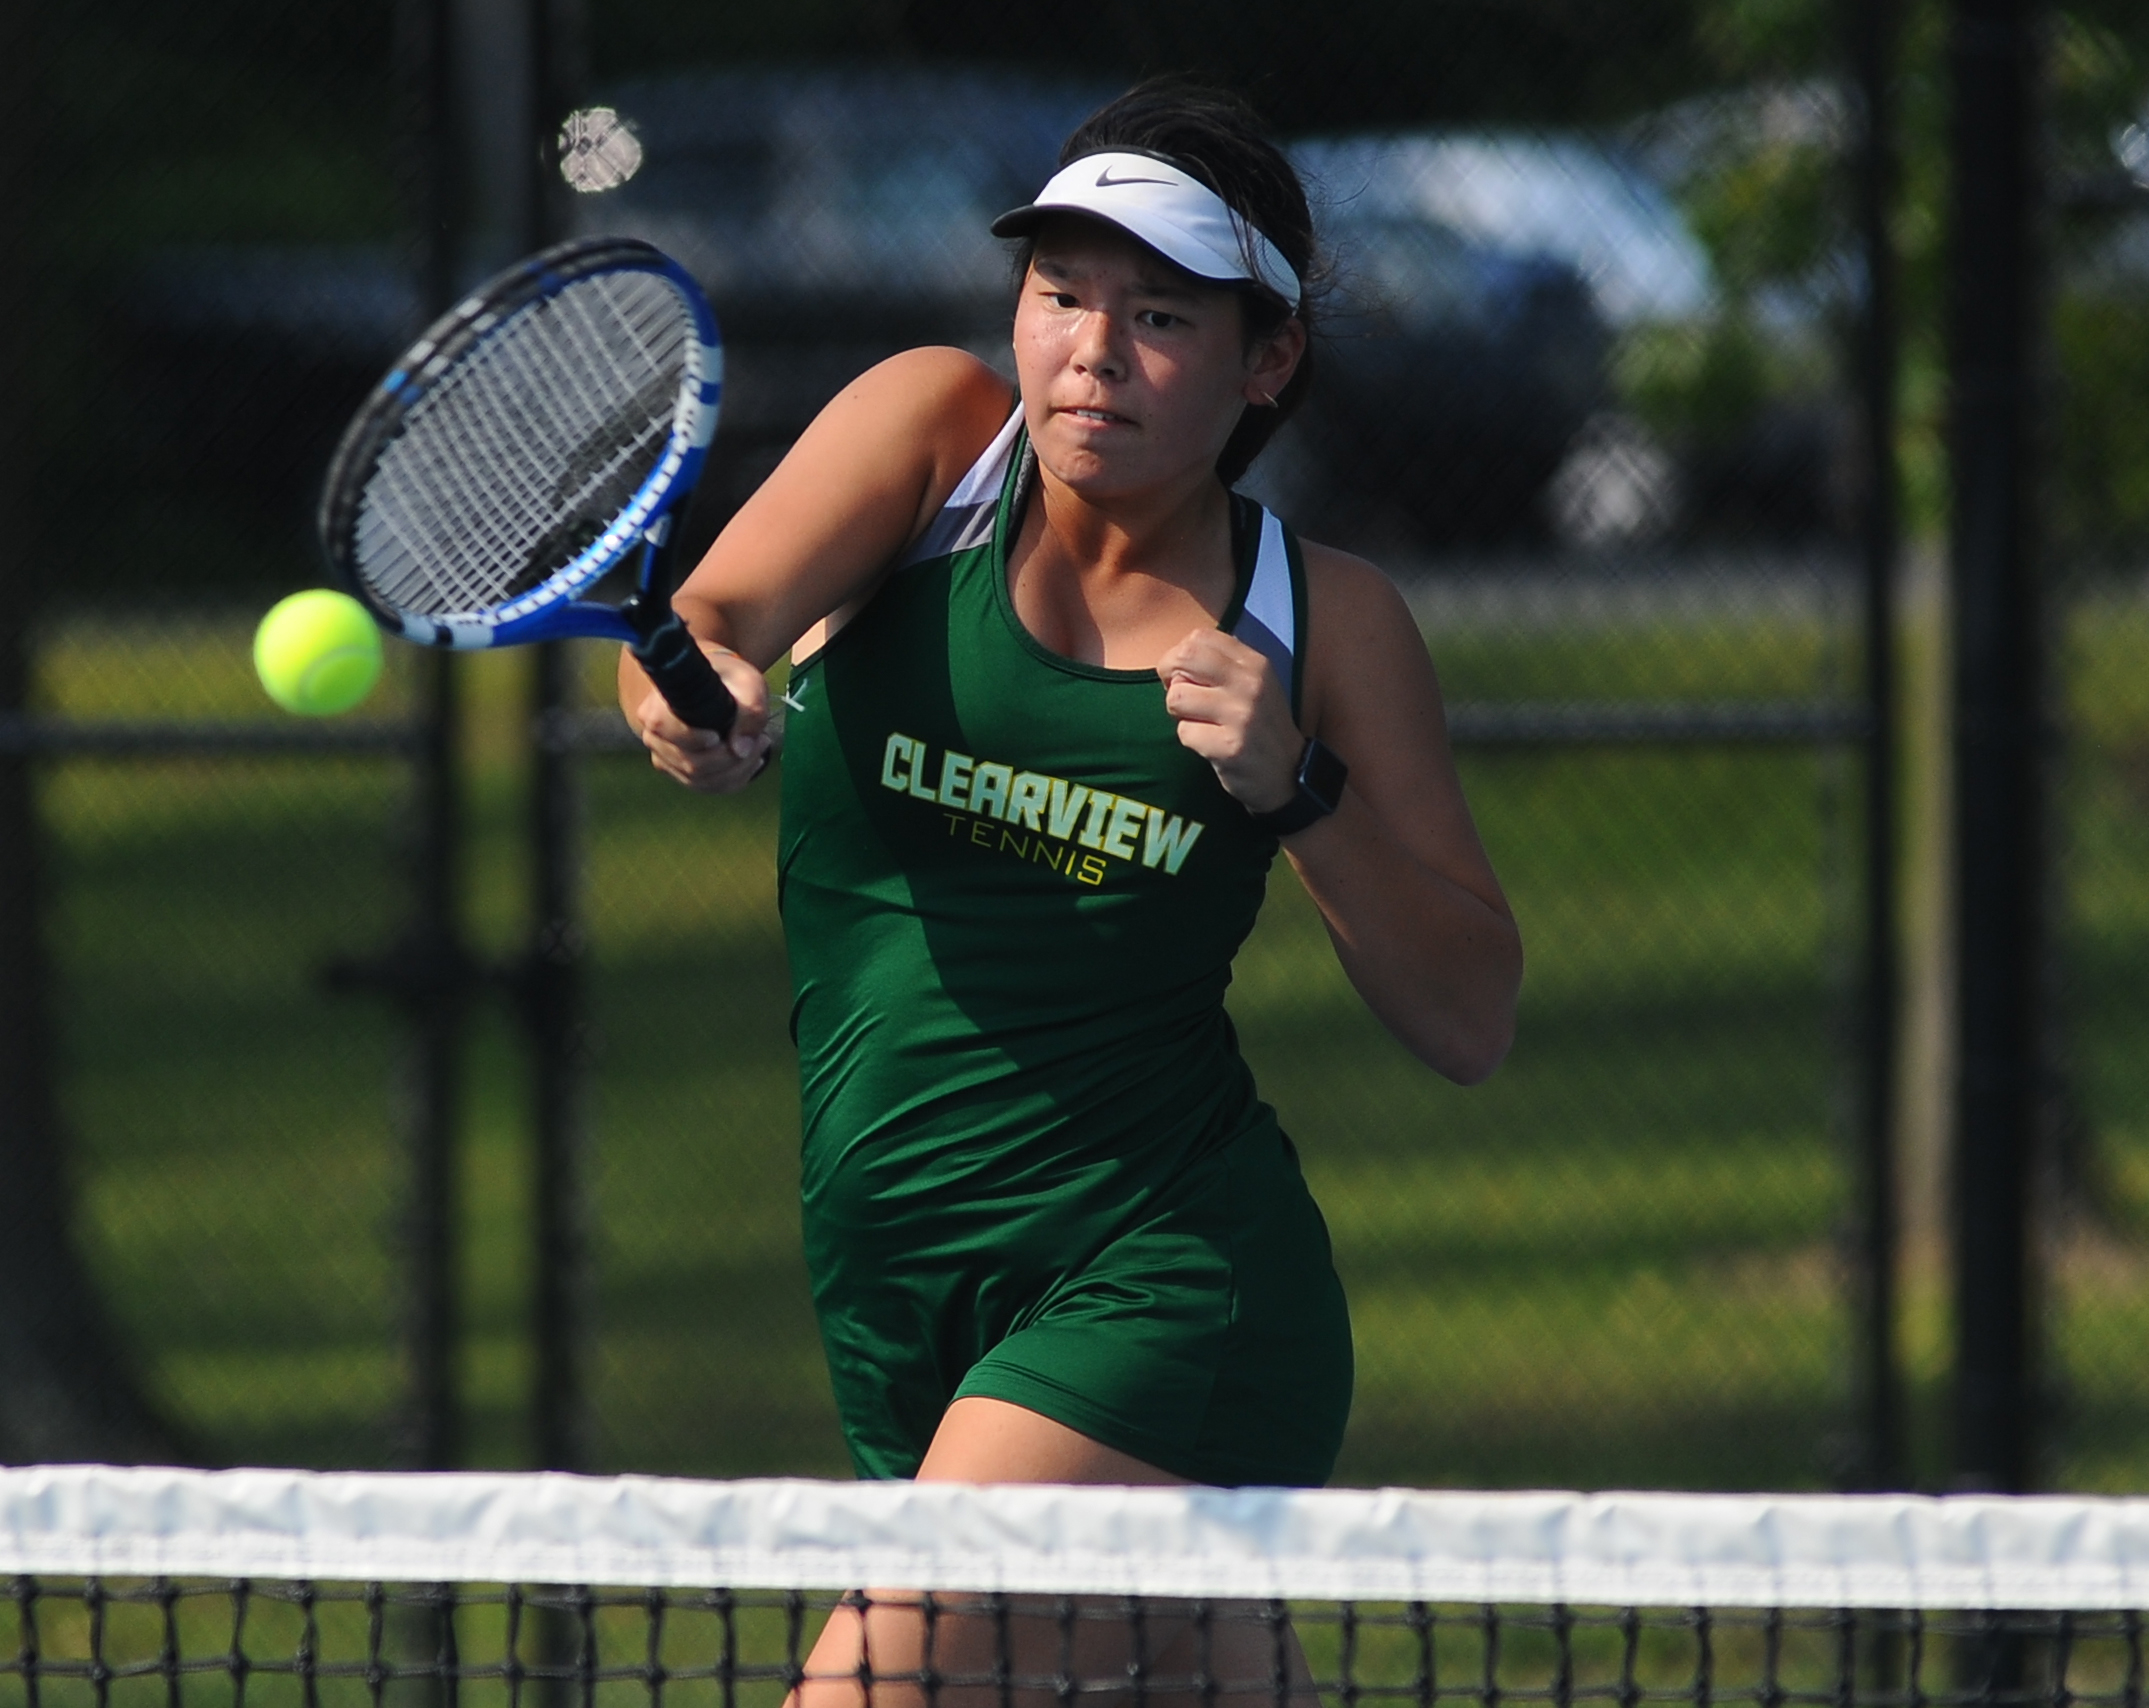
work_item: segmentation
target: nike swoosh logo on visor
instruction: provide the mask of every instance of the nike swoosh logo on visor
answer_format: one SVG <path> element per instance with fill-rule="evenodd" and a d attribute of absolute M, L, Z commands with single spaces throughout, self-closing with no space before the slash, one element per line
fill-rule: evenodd
<path fill-rule="evenodd" d="M 1101 171 L 1096 181 L 1096 187 L 1114 187 L 1133 184 L 1159 184 L 1169 187 L 1174 181 L 1143 177 L 1127 177 L 1115 178 L 1110 175 L 1110 168 Z"/>

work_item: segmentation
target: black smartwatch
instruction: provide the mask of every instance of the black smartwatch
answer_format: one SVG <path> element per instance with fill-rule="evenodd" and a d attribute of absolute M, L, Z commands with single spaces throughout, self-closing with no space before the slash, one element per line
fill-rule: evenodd
<path fill-rule="evenodd" d="M 1318 741 L 1309 737 L 1297 768 L 1295 796 L 1275 810 L 1250 815 L 1256 827 L 1278 837 L 1289 835 L 1334 812 L 1339 806 L 1348 772 L 1347 763 Z"/>

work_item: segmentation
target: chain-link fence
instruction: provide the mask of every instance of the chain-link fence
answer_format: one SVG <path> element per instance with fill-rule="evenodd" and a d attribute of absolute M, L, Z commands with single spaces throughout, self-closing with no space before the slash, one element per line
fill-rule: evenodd
<path fill-rule="evenodd" d="M 2149 540 L 2149 223 L 2142 210 L 2149 181 L 2149 111 L 2141 36 L 2115 33 L 2109 19 L 2065 18 L 2056 36 L 2050 363 L 2054 376 L 2047 510 L 2055 598 L 2053 696 L 2060 734 L 2055 771 L 2055 901 L 2058 912 L 2055 1095 L 2049 1117 L 2047 1268 L 2053 1457 L 2086 1487 L 2139 1488 L 2142 1421 L 2149 1413 L 2149 1386 L 2130 1349 L 2141 1344 L 2149 1279 L 2143 1260 L 2149 1224 L 2149 1131 L 2142 1120 L 2149 996 L 2142 939 L 2149 811 L 2142 766 L 2149 721 L 2139 649 Z"/>
<path fill-rule="evenodd" d="M 0 821 L 16 1053 L 6 1135 L 21 1263 L 8 1450 L 324 1464 L 545 1462 L 709 1473 L 843 1470 L 797 1237 L 797 1092 L 774 890 L 774 788 L 713 804 L 658 781 L 620 739 L 605 652 L 394 661 L 369 705 L 340 723 L 277 721 L 249 675 L 250 624 L 272 595 L 321 579 L 308 511 L 341 421 L 430 307 L 547 234 L 621 230 L 654 239 L 704 278 L 727 329 L 727 413 L 689 531 L 705 541 L 822 403 L 870 361 L 923 340 L 966 345 L 1007 370 L 1008 260 L 984 225 L 1042 182 L 1071 123 L 1138 73 L 1191 69 L 1245 88 L 1293 146 L 1332 257 L 1315 398 L 1247 482 L 1306 533 L 1366 552 L 1405 588 L 1441 670 L 1469 795 L 1531 957 L 1517 1049 L 1488 1086 L 1460 1092 L 1416 1065 L 1361 1008 L 1286 869 L 1236 973 L 1231 1014 L 1327 1213 L 1353 1309 L 1360 1377 L 1343 1481 L 1747 1487 L 1943 1473 L 1948 975 L 1941 303 L 1947 8 L 1710 0 L 1630 6 L 1098 4 L 1087 19 L 955 3 L 723 9 L 656 0 L 348 0 L 314 6 L 104 4 L 18 16 L 14 101 L 48 168 L 17 187 L 42 273 L 11 280 L 8 499 Z M 2118 6 L 2051 17 L 2054 425 L 2049 541 L 2063 577 L 2059 1048 L 2071 1094 L 2050 1155 L 2051 1480 L 2127 1487 L 2149 1462 L 2138 1344 L 2149 1140 L 2134 1112 L 2149 1000 L 2137 971 L 2149 711 L 2134 669 L 2149 472 L 2149 35 Z M 1873 817 L 1874 581 L 1903 552 L 1896 811 Z M 573 194 L 539 153 L 569 109 L 610 114 L 606 169 Z M 1874 1143 L 1900 1155 L 1902 1260 L 1875 1268 Z M 1900 264 L 1899 345 L 1874 337 L 1873 196 Z M 1901 504 L 1876 506 L 1871 424 L 1895 418 Z M 1875 1379 L 1874 1310 L 1896 1326 L 1908 1415 Z M 1868 940 L 1889 915 L 1901 870 L 1901 976 Z"/>

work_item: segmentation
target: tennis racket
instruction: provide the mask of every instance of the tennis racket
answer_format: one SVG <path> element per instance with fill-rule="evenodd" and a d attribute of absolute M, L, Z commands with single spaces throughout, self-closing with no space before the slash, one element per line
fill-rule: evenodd
<path fill-rule="evenodd" d="M 527 259 L 495 277 L 433 325 L 375 388 L 344 434 L 329 471 L 318 522 L 332 571 L 390 632 L 427 646 L 476 649 L 576 636 L 623 640 L 676 713 L 691 726 L 728 735 L 737 706 L 670 606 L 667 543 L 705 460 L 718 415 L 723 360 L 716 318 L 701 291 L 678 263 L 638 239 L 571 240 Z M 619 601 L 599 596 L 607 578 Z"/>

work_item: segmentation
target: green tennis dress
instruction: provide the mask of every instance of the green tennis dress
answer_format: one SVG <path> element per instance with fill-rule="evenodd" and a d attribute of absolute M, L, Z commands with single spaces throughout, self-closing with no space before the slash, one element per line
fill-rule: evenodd
<path fill-rule="evenodd" d="M 1155 672 L 1096 668 L 1046 650 L 1011 605 L 1006 567 L 1033 467 L 1017 413 L 879 591 L 789 682 L 779 889 L 794 978 L 793 1028 L 802 1066 L 804 1244 L 836 1398 L 858 1473 L 875 1479 L 913 1475 L 948 1404 L 979 1395 L 1023 1405 L 1171 1473 L 1212 1484 L 1319 1485 L 1330 1475 L 1350 1403 L 1352 1341 L 1326 1229 L 1272 1108 L 1260 1101 L 1223 1006 L 1233 956 L 1253 925 L 1277 845 L 1180 743 Z M 1221 625 L 1264 651 L 1295 694 L 1305 603 L 1296 543 L 1257 504 L 1233 499 L 1238 588 Z"/>

